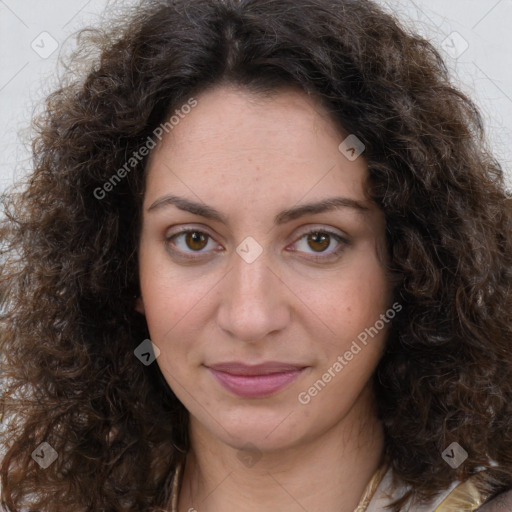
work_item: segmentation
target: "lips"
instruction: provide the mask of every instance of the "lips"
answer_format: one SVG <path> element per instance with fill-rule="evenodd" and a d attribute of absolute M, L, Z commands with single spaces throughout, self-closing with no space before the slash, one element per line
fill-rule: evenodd
<path fill-rule="evenodd" d="M 265 375 L 299 370 L 305 367 L 304 366 L 288 364 L 279 362 L 269 362 L 256 365 L 247 365 L 243 363 L 233 362 L 226 362 L 213 365 L 209 365 L 210 369 L 235 375 L 250 375 L 254 376 L 261 375 Z"/>
<path fill-rule="evenodd" d="M 208 368 L 217 381 L 226 389 L 235 395 L 246 398 L 260 398 L 272 395 L 283 389 L 300 376 L 305 368 L 304 366 L 290 364 L 279 362 L 269 362 L 256 365 L 247 365 L 243 363 L 235 362 L 227 362 L 208 366 Z"/>

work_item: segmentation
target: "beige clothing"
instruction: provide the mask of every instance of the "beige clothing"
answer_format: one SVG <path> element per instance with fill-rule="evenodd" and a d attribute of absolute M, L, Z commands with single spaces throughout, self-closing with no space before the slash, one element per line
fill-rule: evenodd
<path fill-rule="evenodd" d="M 486 503 L 486 496 L 481 496 L 480 494 L 470 481 L 461 483 L 457 481 L 453 484 L 437 498 L 427 505 L 410 507 L 402 512 L 512 512 L 512 490 L 502 494 L 491 500 Z M 365 512 L 389 512 L 389 509 L 383 508 L 402 495 L 405 490 L 404 486 L 398 488 L 393 491 L 391 487 L 391 479 L 392 471 L 390 468 L 384 476 L 377 489 Z"/>
<path fill-rule="evenodd" d="M 410 507 L 402 512 L 512 512 L 512 490 L 502 494 L 489 501 L 486 496 L 482 496 L 470 480 L 463 483 L 455 482 L 448 489 L 427 505 Z M 405 485 L 392 489 L 392 470 L 381 467 L 374 475 L 364 492 L 360 504 L 353 512 L 391 512 L 385 507 L 402 495 L 406 489 Z M 177 512 L 178 498 L 183 468 L 179 467 L 174 476 L 172 484 L 171 512 Z"/>

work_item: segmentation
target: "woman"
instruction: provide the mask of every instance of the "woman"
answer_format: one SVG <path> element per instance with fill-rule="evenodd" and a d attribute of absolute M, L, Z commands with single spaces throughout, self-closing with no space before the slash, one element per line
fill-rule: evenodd
<path fill-rule="evenodd" d="M 403 30 L 393 18 L 368 1 L 336 0 L 145 1 L 106 32 L 95 31 L 80 48 L 101 50 L 91 67 L 48 97 L 46 113 L 35 121 L 40 133 L 34 143 L 34 169 L 23 190 L 5 197 L 3 292 L 4 453 L 2 463 L 2 504 L 6 510 L 145 511 L 406 511 L 512 510 L 511 372 L 511 210 L 499 165 L 485 149 L 480 117 L 473 103 L 450 85 L 443 62 L 430 43 Z"/>

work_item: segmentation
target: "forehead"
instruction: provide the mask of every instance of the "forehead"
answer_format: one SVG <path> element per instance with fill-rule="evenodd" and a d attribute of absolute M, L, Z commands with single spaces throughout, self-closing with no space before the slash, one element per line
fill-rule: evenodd
<path fill-rule="evenodd" d="M 363 155 L 352 162 L 340 152 L 339 145 L 347 135 L 337 126 L 317 100 L 313 99 L 303 92 L 293 88 L 278 90 L 270 96 L 262 96 L 231 86 L 224 86 L 207 91 L 196 98 L 197 106 L 180 117 L 179 121 L 161 140 L 151 154 L 147 167 L 146 205 L 160 194 L 178 190 L 194 195 L 200 200 L 214 197 L 225 203 L 226 196 L 236 196 L 241 202 L 266 205 L 272 200 L 296 203 L 304 199 L 313 200 L 337 193 L 360 200 L 364 199 L 364 185 L 367 175 L 367 167 Z"/>
<path fill-rule="evenodd" d="M 257 144 L 263 142 L 267 143 L 266 148 L 272 148 L 279 151 L 285 137 L 290 144 L 313 135 L 320 137 L 330 136 L 337 140 L 349 134 L 343 132 L 341 126 L 337 126 L 319 100 L 294 87 L 282 88 L 266 94 L 258 94 L 243 88 L 230 85 L 224 85 L 209 89 L 196 97 L 197 105 L 179 119 L 174 115 L 177 124 L 165 134 L 160 148 L 173 143 L 193 147 L 203 143 L 208 144 L 214 141 L 222 149 L 242 149 L 246 142 Z M 175 111 L 170 113 L 168 117 L 180 111 L 179 106 Z M 309 146 L 303 148 L 297 147 L 303 153 Z M 226 139 L 227 134 L 235 139 Z"/>

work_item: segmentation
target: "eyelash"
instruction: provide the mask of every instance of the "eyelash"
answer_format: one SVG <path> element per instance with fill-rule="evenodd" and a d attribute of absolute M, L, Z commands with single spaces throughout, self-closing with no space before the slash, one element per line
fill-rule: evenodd
<path fill-rule="evenodd" d="M 314 229 L 302 234 L 294 243 L 295 244 L 306 237 L 315 233 L 327 235 L 335 239 L 339 244 L 338 248 L 328 253 L 317 253 L 320 254 L 326 254 L 329 256 L 308 256 L 307 259 L 319 262 L 324 262 L 329 259 L 342 253 L 346 246 L 351 244 L 348 240 L 339 234 L 328 229 Z M 190 233 L 198 233 L 206 236 L 210 240 L 214 239 L 207 232 L 197 229 L 184 229 L 165 238 L 166 245 L 173 254 L 178 254 L 180 258 L 183 258 L 192 261 L 200 259 L 203 256 L 190 256 L 178 249 L 178 250 L 168 246 L 172 245 L 173 240 L 183 235 Z M 194 251 L 197 254 L 202 255 L 202 252 Z M 300 251 L 292 251 L 296 253 Z"/>

